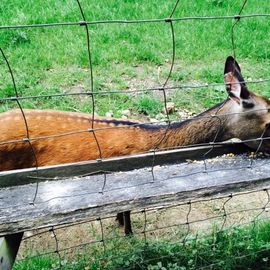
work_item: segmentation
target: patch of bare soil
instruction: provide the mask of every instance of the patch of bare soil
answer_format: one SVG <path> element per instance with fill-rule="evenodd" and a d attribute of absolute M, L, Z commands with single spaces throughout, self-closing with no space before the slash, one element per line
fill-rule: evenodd
<path fill-rule="evenodd" d="M 265 219 L 270 218 L 270 214 L 268 208 L 264 208 L 268 201 L 268 194 L 264 191 L 259 191 L 254 193 L 234 195 L 223 198 L 187 203 L 182 205 L 166 207 L 161 209 L 154 209 L 132 214 L 132 222 L 134 234 L 149 239 L 160 239 L 172 242 L 179 242 L 186 238 L 203 235 L 211 232 L 215 227 L 215 230 L 227 229 L 237 225 L 244 225 L 252 223 L 255 219 Z M 18 258 L 23 258 L 30 254 L 41 254 L 50 252 L 55 255 L 55 250 L 62 250 L 61 255 L 63 258 L 73 256 L 92 246 L 102 245 L 101 239 L 107 240 L 124 237 L 123 229 L 119 227 L 115 220 L 115 216 L 103 219 L 91 221 L 80 224 L 59 228 L 55 227 L 54 230 L 46 229 L 33 231 L 25 233 L 24 239 L 20 248 Z"/>

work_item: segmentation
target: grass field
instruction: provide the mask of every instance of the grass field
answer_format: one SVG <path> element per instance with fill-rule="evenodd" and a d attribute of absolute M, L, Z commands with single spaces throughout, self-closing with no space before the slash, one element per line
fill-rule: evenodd
<path fill-rule="evenodd" d="M 170 24 L 163 22 L 157 23 L 125 24 L 99 24 L 90 26 L 91 51 L 93 63 L 94 91 L 124 90 L 122 94 L 96 95 L 96 113 L 103 116 L 109 111 L 119 118 L 123 109 L 131 109 L 132 117 L 139 118 L 149 105 L 145 100 L 153 100 L 157 107 L 148 113 L 153 117 L 162 111 L 163 105 L 160 93 L 146 91 L 141 94 L 125 94 L 125 90 L 142 89 L 162 86 L 169 72 L 172 56 L 172 42 Z M 19 95 L 35 95 L 91 91 L 91 84 L 85 30 L 83 26 L 60 26 L 58 27 L 9 29 L 0 29 L 0 45 L 9 59 L 17 84 Z M 225 58 L 233 53 L 230 30 L 234 20 L 209 20 L 179 21 L 173 23 L 176 43 L 176 57 L 174 69 L 168 86 L 178 86 L 184 84 L 199 85 L 203 83 L 218 83 L 223 81 L 223 69 Z M 243 67 L 245 77 L 249 79 L 269 78 L 270 37 L 268 16 L 240 20 L 235 29 L 235 41 L 237 58 Z M 12 0 L 14 1 L 2 0 L 0 7 L 0 25 L 12 25 L 63 22 L 77 22 L 82 20 L 77 3 L 73 0 L 24 1 Z M 129 0 L 101 1 L 83 1 L 81 3 L 88 21 L 113 20 L 121 19 L 130 20 L 164 18 L 168 17 L 176 1 L 174 0 L 160 2 L 155 0 L 145 2 Z M 169 101 L 173 101 L 179 110 L 187 109 L 193 112 L 198 112 L 227 97 L 222 86 L 190 90 L 167 91 Z M 206 0 L 208 1 L 180 1 L 173 17 L 236 15 L 244 1 Z M 21 101 L 24 108 L 46 108 L 90 112 L 92 108 L 90 98 L 82 96 L 74 98 L 48 98 Z M 1 57 L 0 64 L 0 98 L 14 96 L 14 91 L 6 65 Z M 257 13 L 270 13 L 270 7 L 267 1 L 248 1 L 242 14 Z M 250 85 L 256 90 L 269 96 L 269 84 Z M 1 112 L 17 105 L 13 102 L 1 102 Z"/>
<path fill-rule="evenodd" d="M 147 243 L 135 237 L 106 241 L 106 250 L 104 251 L 102 246 L 96 246 L 92 245 L 87 248 L 71 261 L 62 258 L 62 270 L 96 270 L 100 269 L 109 270 L 123 269 L 144 270 L 190 270 L 205 269 L 228 270 L 258 269 L 263 270 L 269 269 L 270 265 L 269 257 L 270 255 L 270 236 L 269 232 L 270 228 L 270 223 L 257 223 L 257 225 L 253 225 L 241 228 L 235 227 L 227 231 L 222 232 L 218 232 L 213 229 L 212 234 L 195 240 L 187 241 L 184 246 L 180 243 L 170 243 L 161 240 L 157 241 L 147 241 Z M 19 262 L 15 265 L 14 270 L 54 270 L 59 269 L 59 262 L 56 255 L 53 257 L 43 256 Z"/>

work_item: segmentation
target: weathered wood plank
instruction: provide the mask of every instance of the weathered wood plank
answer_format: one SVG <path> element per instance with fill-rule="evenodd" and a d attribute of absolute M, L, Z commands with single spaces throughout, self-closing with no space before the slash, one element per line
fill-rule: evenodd
<path fill-rule="evenodd" d="M 153 162 L 153 153 L 150 152 L 145 154 L 140 154 L 132 156 L 128 156 L 106 159 L 102 160 L 102 162 L 98 161 L 92 161 L 69 164 L 65 164 L 47 167 L 42 167 L 38 168 L 38 175 L 35 169 L 13 170 L 15 171 L 0 172 L 0 188 L 17 185 L 20 185 L 51 180 L 56 180 L 55 177 L 70 177 L 104 171 L 110 172 L 125 171 L 151 166 Z M 212 146 L 209 145 L 205 146 L 201 146 L 156 152 L 154 165 L 159 165 L 184 161 L 187 159 L 193 159 L 200 160 L 198 159 L 208 158 L 227 153 L 241 153 L 247 150 L 247 147 L 240 143 L 223 143 Z"/>
<path fill-rule="evenodd" d="M 0 193 L 0 235 L 10 234 L 27 230 L 68 223 L 83 220 L 87 218 L 103 217 L 112 214 L 129 210 L 139 210 L 151 207 L 160 207 L 207 196 L 216 196 L 221 193 L 225 194 L 245 190 L 270 187 L 270 159 L 255 159 L 251 167 L 250 158 L 238 156 L 233 158 L 222 158 L 208 159 L 206 173 L 203 161 L 176 164 L 168 166 L 155 166 L 154 171 L 155 179 L 152 178 L 151 168 L 144 168 L 126 172 L 108 173 L 105 184 L 103 175 L 94 175 L 76 179 L 69 179 L 39 183 L 36 199 L 34 205 L 32 202 L 36 192 L 36 184 L 3 188 Z M 105 188 L 101 194 L 104 184 Z"/>

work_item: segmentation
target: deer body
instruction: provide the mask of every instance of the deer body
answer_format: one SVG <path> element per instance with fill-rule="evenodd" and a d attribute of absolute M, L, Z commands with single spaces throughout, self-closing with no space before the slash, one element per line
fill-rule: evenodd
<path fill-rule="evenodd" d="M 165 148 L 227 140 L 233 138 L 245 140 L 263 137 L 269 137 L 270 133 L 269 125 L 270 121 L 270 101 L 266 98 L 253 93 L 248 90 L 244 82 L 239 65 L 232 57 L 228 57 L 225 64 L 225 81 L 229 98 L 192 119 L 177 123 L 173 123 L 168 127 L 164 125 L 158 125 L 144 124 L 130 120 L 123 120 L 100 118 L 92 119 L 92 115 L 80 113 L 73 113 L 50 110 L 24 110 L 25 120 L 20 110 L 13 110 L 0 114 L 0 171 L 24 168 L 82 161 L 132 154 L 146 151 L 157 148 Z M 248 145 L 256 149 L 259 145 L 261 150 L 270 152 L 270 144 L 268 139 L 263 142 L 249 142 Z"/>
<path fill-rule="evenodd" d="M 93 127 L 98 144 L 95 139 L 93 132 L 91 131 L 92 125 L 91 119 L 92 115 L 49 110 L 24 110 L 26 120 L 28 128 L 28 134 L 23 116 L 20 110 L 13 110 L 0 114 L 0 124 L 2 132 L 0 134 L 0 170 L 9 170 L 22 168 L 35 167 L 37 162 L 38 166 L 42 166 L 98 159 L 100 155 L 98 146 L 100 147 L 102 158 L 125 155 L 147 151 L 156 147 L 162 148 L 193 144 L 211 141 L 217 131 L 218 120 L 210 117 L 189 120 L 179 123 L 173 123 L 167 131 L 165 125 L 160 125 L 142 124 L 138 122 L 123 120 L 100 118 L 95 118 Z M 27 140 L 21 141 L 27 138 L 28 135 L 31 140 L 31 146 Z M 223 135 L 220 140 L 226 139 Z M 64 136 L 57 136 L 62 133 Z"/>
<path fill-rule="evenodd" d="M 270 117 L 257 117 L 253 114 L 263 114 L 264 110 L 247 114 L 243 114 L 233 100 L 229 99 L 192 119 L 177 123 L 172 123 L 168 129 L 163 125 L 142 124 L 138 122 L 103 118 L 95 118 L 93 126 L 98 145 L 92 131 L 91 115 L 87 114 L 48 110 L 24 110 L 26 120 L 28 128 L 28 134 L 23 116 L 20 110 L 13 110 L 0 114 L 0 124 L 1 128 L 0 139 L 0 171 L 7 170 L 59 164 L 98 159 L 100 156 L 98 144 L 100 148 L 102 158 L 125 155 L 147 151 L 156 147 L 165 148 L 227 140 L 231 138 L 239 138 L 244 140 L 258 137 L 266 121 L 270 121 Z M 252 99 L 262 103 L 259 108 L 267 107 L 268 100 L 254 94 Z M 27 136 L 32 139 L 31 144 L 26 140 Z"/>

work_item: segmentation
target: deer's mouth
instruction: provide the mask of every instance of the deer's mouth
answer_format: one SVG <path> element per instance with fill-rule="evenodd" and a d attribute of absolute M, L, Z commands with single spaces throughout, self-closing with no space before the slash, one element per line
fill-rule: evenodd
<path fill-rule="evenodd" d="M 263 134 L 259 134 L 256 138 L 251 139 L 244 143 L 254 151 L 258 152 L 262 152 L 270 154 L 270 124 L 269 126 L 267 125 L 265 130 L 264 130 Z"/>

